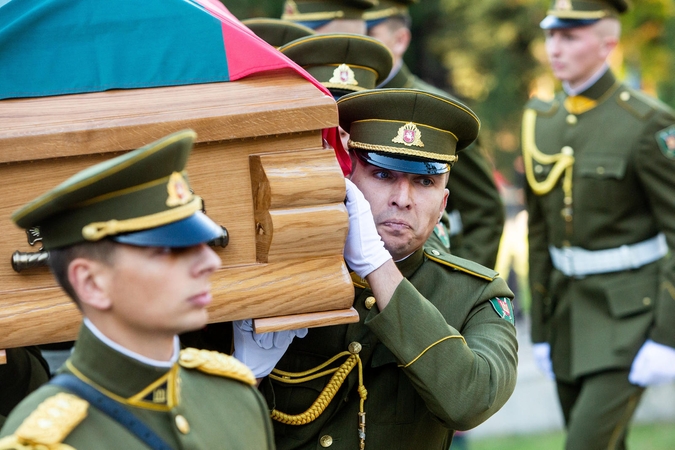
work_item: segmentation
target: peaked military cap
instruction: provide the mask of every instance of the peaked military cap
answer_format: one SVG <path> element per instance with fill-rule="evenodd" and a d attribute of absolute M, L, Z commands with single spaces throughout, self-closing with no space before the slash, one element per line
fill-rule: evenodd
<path fill-rule="evenodd" d="M 379 4 L 363 13 L 363 18 L 366 22 L 368 28 L 375 26 L 383 21 L 393 17 L 398 17 L 409 18 L 409 5 L 419 2 L 416 0 L 379 0 Z"/>
<path fill-rule="evenodd" d="M 378 5 L 378 0 L 285 0 L 284 9 L 281 19 L 298 22 L 310 28 L 315 29 L 333 20 L 340 19 L 362 19 L 363 11 Z"/>
<path fill-rule="evenodd" d="M 390 170 L 419 174 L 440 174 L 448 172 L 457 159 L 456 152 L 466 147 L 476 139 L 480 126 L 480 122 L 476 114 L 466 106 L 452 99 L 416 89 L 376 89 L 346 95 L 337 101 L 339 113 L 340 126 L 351 135 L 347 146 L 355 151 L 358 157 L 370 164 Z"/>
<path fill-rule="evenodd" d="M 547 15 L 540 24 L 541 29 L 568 28 L 590 25 L 605 17 L 615 17 L 625 12 L 628 8 L 628 4 L 626 0 L 553 0 L 551 8 L 547 11 Z"/>
<path fill-rule="evenodd" d="M 271 18 L 254 18 L 241 21 L 245 25 L 259 37 L 271 45 L 278 48 L 294 40 L 315 34 L 314 30 L 303 25 L 290 21 Z"/>
<path fill-rule="evenodd" d="M 389 75 L 393 64 L 393 56 L 390 50 L 382 43 L 376 39 L 361 35 L 343 33 L 319 34 L 298 39 L 278 49 L 306 70 L 323 85 L 328 88 L 336 99 L 347 93 L 369 89 L 373 89 Z"/>
<path fill-rule="evenodd" d="M 49 250 L 88 241 L 92 242 L 108 237 L 117 242 L 141 246 L 186 247 L 208 242 L 223 235 L 223 229 L 202 213 L 202 199 L 192 194 L 184 169 L 196 135 L 192 130 L 185 130 L 167 136 L 146 146 L 93 166 L 76 174 L 55 188 L 37 198 L 15 212 L 11 218 L 18 226 L 27 229 L 38 226 L 45 250 Z"/>

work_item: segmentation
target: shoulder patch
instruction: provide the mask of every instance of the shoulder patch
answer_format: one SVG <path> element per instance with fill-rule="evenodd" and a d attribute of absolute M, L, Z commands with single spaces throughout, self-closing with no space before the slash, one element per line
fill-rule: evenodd
<path fill-rule="evenodd" d="M 0 440 L 0 449 L 10 449 L 14 448 L 29 449 L 45 448 L 63 450 L 69 450 L 73 448 L 61 443 L 70 433 L 73 429 L 83 421 L 87 415 L 89 403 L 74 395 L 67 393 L 59 393 L 46 399 L 26 418 L 13 435 Z"/>
<path fill-rule="evenodd" d="M 559 102 L 557 100 L 549 101 L 548 102 L 540 99 L 536 97 L 532 97 L 526 104 L 525 108 L 534 110 L 538 113 L 544 114 L 551 115 L 556 112 L 559 106 Z"/>
<path fill-rule="evenodd" d="M 182 367 L 190 369 L 195 369 L 208 374 L 233 379 L 252 386 L 256 384 L 256 380 L 254 375 L 248 367 L 233 357 L 216 351 L 201 350 L 193 348 L 186 348 L 180 352 L 179 363 Z"/>
<path fill-rule="evenodd" d="M 659 107 L 658 103 L 653 99 L 638 91 L 621 86 L 618 91 L 618 95 L 616 98 L 617 103 L 636 117 L 641 120 L 645 120 L 647 118 L 655 111 L 660 108 Z"/>
<path fill-rule="evenodd" d="M 437 250 L 425 248 L 424 252 L 426 257 L 435 262 L 472 275 L 489 281 L 493 280 L 498 276 L 498 272 L 483 266 L 475 262 L 458 257 L 447 253 L 443 253 Z"/>
<path fill-rule="evenodd" d="M 657 132 L 655 135 L 656 140 L 662 152 L 667 158 L 671 159 L 675 159 L 675 124 Z"/>
<path fill-rule="evenodd" d="M 506 297 L 496 297 L 489 300 L 493 308 L 498 316 L 506 320 L 513 325 L 515 325 L 515 321 L 513 309 L 512 304 L 510 299 Z"/>

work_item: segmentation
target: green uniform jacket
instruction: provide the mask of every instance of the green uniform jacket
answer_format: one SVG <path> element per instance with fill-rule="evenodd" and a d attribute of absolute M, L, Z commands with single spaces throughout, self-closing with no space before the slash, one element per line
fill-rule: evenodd
<path fill-rule="evenodd" d="M 59 372 L 76 373 L 81 379 L 85 377 L 112 395 L 122 399 L 129 411 L 153 430 L 174 449 L 244 449 L 257 450 L 274 448 L 269 415 L 263 399 L 255 387 L 228 377 L 228 367 L 217 366 L 224 369 L 220 376 L 205 373 L 198 368 L 188 369 L 176 363 L 171 369 L 150 366 L 123 355 L 100 341 L 87 327 L 83 326 L 71 357 Z M 86 416 L 70 433 L 63 423 L 54 422 L 52 433 L 62 438 L 61 442 L 78 449 L 145 449 L 149 448 L 127 430 L 90 404 Z M 60 392 L 69 392 L 53 385 L 45 385 L 26 398 L 10 415 L 0 433 L 3 437 L 13 434 L 26 418 L 42 403 Z M 14 448 L 3 446 L 0 440 L 0 448 Z M 235 361 L 234 367 L 242 365 Z"/>
<path fill-rule="evenodd" d="M 32 346 L 30 347 L 16 348 L 7 350 L 7 364 L 0 364 L 0 426 L 1 428 L 10 411 L 24 398 L 43 384 L 49 380 L 49 367 L 37 347 Z"/>
<path fill-rule="evenodd" d="M 478 145 L 474 144 L 459 153 L 459 158 L 452 168 L 448 183 L 450 193 L 446 210 L 449 214 L 456 210 L 460 212 L 462 231 L 450 229 L 451 253 L 494 269 L 504 224 L 505 216 L 503 204 L 495 183 L 489 163 Z M 421 80 L 412 74 L 404 63 L 396 76 L 380 88 L 412 88 L 422 90 L 452 98 L 449 94 Z M 433 235 L 430 244 L 440 249 L 437 236 Z"/>
<path fill-rule="evenodd" d="M 674 112 L 662 104 L 618 82 L 609 70 L 594 85 L 581 95 L 595 101 L 587 111 L 571 114 L 564 105 L 568 95 L 560 92 L 551 103 L 535 99 L 528 104 L 523 123 L 523 149 L 530 176 L 538 183 L 556 180 L 555 164 L 543 164 L 531 155 L 538 151 L 546 155 L 573 154 L 574 160 L 571 169 L 571 210 L 564 211 L 564 173 L 559 176 L 549 192 L 539 195 L 533 192 L 531 179 L 527 191 L 529 218 L 530 280 L 532 291 L 532 342 L 550 341 L 554 371 L 558 379 L 569 381 L 584 374 L 612 368 L 629 368 L 639 348 L 648 337 L 675 348 L 675 296 L 673 259 L 668 257 L 634 270 L 569 278 L 553 268 L 548 247 L 578 246 L 588 250 L 609 249 L 641 242 L 663 231 L 671 252 L 675 244 L 675 155 L 666 155 L 667 144 L 660 136 L 675 123 Z M 563 212 L 570 213 L 566 222 Z"/>
<path fill-rule="evenodd" d="M 361 344 L 360 358 L 363 364 L 363 384 L 367 390 L 366 411 L 366 448 L 370 450 L 423 449 L 448 449 L 453 430 L 465 430 L 477 426 L 501 408 L 511 395 L 516 384 L 517 342 L 510 301 L 513 295 L 503 280 L 493 271 L 466 260 L 429 248 L 427 254 L 421 249 L 397 265 L 407 279 L 401 282 L 383 313 L 368 300 L 373 294 L 364 281 L 354 275 L 356 290 L 354 306 L 359 311 L 360 321 L 354 324 L 311 329 L 304 339 L 295 339 L 276 368 L 284 371 L 301 372 L 315 367 L 347 349 L 353 341 Z M 321 449 L 321 439 L 332 441 L 331 449 L 358 449 L 358 369 L 354 368 L 325 411 L 312 422 L 305 425 L 286 425 L 274 421 L 276 445 L 280 449 Z M 283 413 L 298 414 L 309 408 L 328 381 L 329 375 L 303 383 L 290 385 L 266 378 L 260 385 L 270 406 Z M 489 300 L 500 296 L 508 314 Z"/>

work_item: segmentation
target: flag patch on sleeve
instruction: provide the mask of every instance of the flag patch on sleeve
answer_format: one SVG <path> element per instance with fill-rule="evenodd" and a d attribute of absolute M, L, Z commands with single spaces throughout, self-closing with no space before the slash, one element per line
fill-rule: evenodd
<path fill-rule="evenodd" d="M 515 325 L 515 321 L 513 309 L 512 304 L 510 299 L 506 297 L 496 297 L 489 300 L 493 308 L 498 315 L 509 322 L 513 325 Z"/>

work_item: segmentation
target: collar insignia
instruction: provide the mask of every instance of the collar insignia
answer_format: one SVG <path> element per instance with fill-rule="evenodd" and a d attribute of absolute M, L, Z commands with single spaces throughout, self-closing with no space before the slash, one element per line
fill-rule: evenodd
<path fill-rule="evenodd" d="M 334 70 L 333 75 L 329 81 L 329 83 L 333 83 L 351 85 L 355 86 L 359 84 L 358 83 L 355 78 L 355 75 L 353 71 L 348 65 L 343 63 L 341 64 Z"/>
<path fill-rule="evenodd" d="M 183 205 L 187 203 L 191 200 L 192 196 L 189 186 L 183 176 L 177 172 L 173 172 L 169 179 L 167 186 L 168 197 L 166 203 L 167 206 L 172 207 Z"/>
<path fill-rule="evenodd" d="M 396 137 L 392 139 L 392 142 L 397 143 L 403 144 L 407 146 L 411 146 L 424 147 L 424 144 L 421 140 L 421 132 L 414 123 L 410 122 L 399 128 L 398 133 Z"/>

